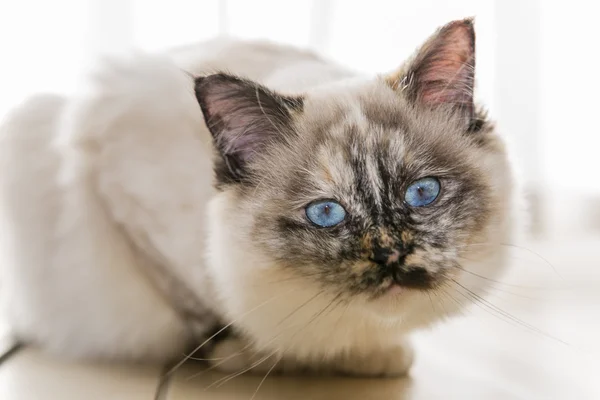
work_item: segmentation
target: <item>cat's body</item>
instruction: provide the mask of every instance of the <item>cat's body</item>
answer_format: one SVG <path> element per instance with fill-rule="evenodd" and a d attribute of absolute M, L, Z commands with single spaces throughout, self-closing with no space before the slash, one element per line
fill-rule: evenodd
<path fill-rule="evenodd" d="M 19 339 L 64 355 L 104 359 L 175 360 L 217 328 L 232 322 L 237 338 L 222 343 L 214 350 L 214 358 L 229 358 L 220 365 L 226 369 L 241 369 L 272 354 L 261 366 L 269 368 L 275 359 L 283 369 L 299 365 L 360 374 L 397 374 L 405 372 L 413 358 L 405 344 L 405 334 L 461 309 L 457 303 L 470 299 L 468 292 L 454 301 L 443 295 L 443 278 L 481 294 L 487 282 L 449 267 L 460 260 L 460 267 L 492 278 L 504 269 L 504 252 L 499 244 L 510 240 L 512 205 L 511 175 L 502 144 L 486 121 L 475 130 L 455 118 L 462 112 L 415 110 L 398 90 L 407 67 L 386 80 L 358 77 L 311 54 L 274 45 L 219 40 L 192 48 L 180 49 L 165 57 L 139 55 L 104 64 L 77 98 L 37 97 L 20 106 L 1 128 L 0 189 L 2 232 L 0 291 L 3 308 Z M 419 231 L 427 214 L 410 215 L 382 189 L 396 190 L 382 171 L 394 171 L 409 183 L 423 174 L 440 176 L 446 192 L 439 198 L 453 214 L 436 216 L 429 230 Z M 350 219 L 340 228 L 311 230 L 300 210 L 318 198 L 334 198 L 344 204 Z M 400 256 L 402 263 L 428 276 L 416 279 L 369 272 L 395 268 Z M 401 246 L 407 253 L 390 252 L 390 259 L 375 269 L 374 246 Z M 223 75 L 193 80 L 214 71 L 223 71 L 248 78 L 286 96 L 279 96 L 263 87 Z M 258 162 L 254 154 L 266 145 L 272 146 Z M 343 143 L 351 130 L 358 147 Z M 266 141 L 254 135 L 276 134 Z M 396 143 L 395 133 L 409 136 Z M 397 167 L 395 159 L 410 163 Z M 433 158 L 439 165 L 426 165 Z"/>

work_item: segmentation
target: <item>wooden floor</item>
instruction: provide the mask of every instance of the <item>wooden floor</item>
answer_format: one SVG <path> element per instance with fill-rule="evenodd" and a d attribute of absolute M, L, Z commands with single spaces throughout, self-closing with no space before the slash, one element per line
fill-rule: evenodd
<path fill-rule="evenodd" d="M 169 378 L 164 378 L 161 367 L 134 368 L 122 366 L 80 365 L 52 360 L 31 349 L 18 349 L 0 359 L 0 400 L 60 400 L 89 399 L 115 400 L 252 399 L 272 400 L 277 399 L 387 399 L 600 399 L 600 237 L 527 243 L 527 250 L 516 248 L 512 251 L 515 266 L 510 276 L 503 278 L 504 285 L 497 284 L 491 302 L 503 312 L 481 305 L 473 307 L 466 316 L 440 326 L 433 331 L 416 333 L 417 361 L 409 379 L 377 379 L 269 377 L 256 393 L 262 377 L 244 376 L 238 377 L 219 387 L 206 388 L 223 376 L 216 373 L 204 372 L 196 365 L 185 365 Z M 0 340 L 0 354 L 10 347 L 9 342 Z M 548 264 L 529 250 L 544 256 Z M 529 325 L 525 327 L 513 316 Z"/>

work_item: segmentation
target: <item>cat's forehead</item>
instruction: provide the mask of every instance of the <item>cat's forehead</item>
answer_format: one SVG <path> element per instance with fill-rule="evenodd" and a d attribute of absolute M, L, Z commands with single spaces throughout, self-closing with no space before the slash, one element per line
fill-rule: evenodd
<path fill-rule="evenodd" d="M 378 168 L 385 168 L 394 172 L 400 163 L 409 169 L 436 168 L 453 168 L 457 161 L 464 158 L 473 145 L 447 116 L 416 109 L 413 105 L 383 82 L 371 81 L 341 89 L 336 87 L 307 97 L 301 135 L 302 145 L 310 147 L 309 151 L 320 163 L 345 168 L 350 161 L 371 158 L 379 162 Z"/>
<path fill-rule="evenodd" d="M 322 87 L 308 94 L 305 99 L 303 113 L 303 119 L 305 123 L 317 129 L 318 133 L 336 133 L 337 131 L 330 128 L 350 125 L 360 128 L 365 134 L 372 125 L 383 125 L 393 129 L 401 128 L 401 120 L 398 116 L 406 113 L 410 108 L 409 104 L 384 83 L 378 80 L 362 81 L 352 80 L 343 85 L 339 83 L 330 86 Z"/>

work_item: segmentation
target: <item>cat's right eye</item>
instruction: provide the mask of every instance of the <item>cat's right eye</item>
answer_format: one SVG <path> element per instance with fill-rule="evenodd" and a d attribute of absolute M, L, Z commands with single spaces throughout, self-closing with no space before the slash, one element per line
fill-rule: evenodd
<path fill-rule="evenodd" d="M 314 202 L 308 205 L 305 210 L 306 216 L 310 222 L 320 227 L 330 227 L 340 224 L 345 218 L 346 212 L 342 205 L 332 200 L 323 200 Z"/>
<path fill-rule="evenodd" d="M 439 196 L 441 188 L 439 180 L 433 177 L 426 177 L 413 182 L 407 189 L 405 193 L 405 199 L 406 203 L 413 207 L 422 207 L 431 204 Z"/>

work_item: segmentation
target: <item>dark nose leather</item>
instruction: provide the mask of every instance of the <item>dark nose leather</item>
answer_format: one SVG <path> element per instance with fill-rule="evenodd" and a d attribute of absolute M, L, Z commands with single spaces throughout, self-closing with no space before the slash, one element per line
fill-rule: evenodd
<path fill-rule="evenodd" d="M 386 248 L 375 248 L 371 257 L 370 256 L 370 260 L 380 265 L 386 265 L 388 262 L 390 255 L 394 252 L 390 249 Z"/>

